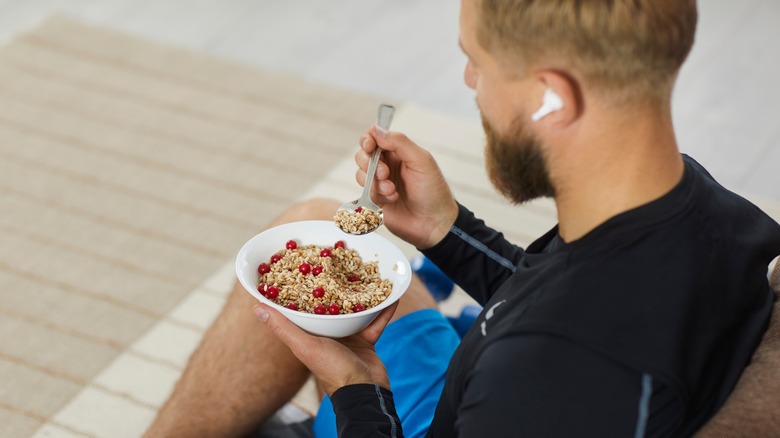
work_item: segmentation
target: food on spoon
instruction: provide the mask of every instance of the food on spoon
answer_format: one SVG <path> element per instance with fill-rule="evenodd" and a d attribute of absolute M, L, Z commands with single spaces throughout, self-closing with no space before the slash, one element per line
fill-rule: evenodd
<path fill-rule="evenodd" d="M 364 234 L 373 231 L 381 225 L 382 221 L 381 214 L 383 210 L 374 211 L 369 208 L 358 207 L 354 210 L 344 209 L 337 210 L 334 220 L 337 226 L 343 231 L 350 234 Z"/>

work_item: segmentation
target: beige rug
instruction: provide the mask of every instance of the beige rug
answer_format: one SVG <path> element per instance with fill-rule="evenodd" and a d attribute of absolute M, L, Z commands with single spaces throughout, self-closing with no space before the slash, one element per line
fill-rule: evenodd
<path fill-rule="evenodd" d="M 136 437 L 142 434 L 169 393 L 194 348 L 220 308 L 234 280 L 233 257 L 243 242 L 294 200 L 320 195 L 352 200 L 358 194 L 352 157 L 360 133 L 373 122 L 379 99 L 337 90 L 206 56 L 164 46 L 58 17 L 0 47 L 0 339 L 0 437 Z M 526 244 L 554 224 L 554 206 L 547 200 L 519 208 L 508 206 L 494 193 L 483 172 L 481 127 L 474 121 L 459 120 L 412 105 L 400 105 L 393 127 L 433 150 L 458 199 L 519 244 Z M 455 313 L 466 299 L 457 293 L 444 310 Z M 410 256 L 415 249 L 398 242 Z"/>
<path fill-rule="evenodd" d="M 312 188 L 344 157 L 351 156 L 360 132 L 371 123 L 379 100 L 319 86 L 56 18 L 0 48 L 0 345 L 0 436 L 47 436 L 138 436 L 158 407 L 233 280 L 230 271 L 209 281 L 232 258 L 240 245 L 272 217 Z"/>

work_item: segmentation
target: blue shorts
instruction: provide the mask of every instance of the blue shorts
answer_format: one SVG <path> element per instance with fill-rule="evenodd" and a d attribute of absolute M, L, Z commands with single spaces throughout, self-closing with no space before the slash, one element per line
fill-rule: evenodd
<path fill-rule="evenodd" d="M 393 393 L 396 410 L 400 418 L 405 437 L 421 437 L 425 435 L 429 427 L 444 384 L 444 378 L 451 357 L 459 343 L 460 339 L 450 322 L 436 309 L 425 309 L 408 314 L 387 326 L 376 346 L 377 353 L 387 370 Z M 329 397 L 324 398 L 314 422 L 314 436 L 320 438 L 337 436 L 334 412 Z"/>

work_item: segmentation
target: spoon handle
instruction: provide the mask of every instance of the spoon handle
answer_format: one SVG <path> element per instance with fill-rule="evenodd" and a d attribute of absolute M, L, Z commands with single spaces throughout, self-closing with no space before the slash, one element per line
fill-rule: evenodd
<path fill-rule="evenodd" d="M 393 119 L 395 110 L 393 106 L 386 104 L 381 104 L 378 109 L 377 120 L 377 125 L 383 129 L 388 130 Z"/>
<path fill-rule="evenodd" d="M 381 149 L 377 146 L 371 155 L 367 172 L 366 181 L 364 185 L 362 197 L 370 200 L 370 192 L 378 163 L 381 153 Z M 388 131 L 394 115 L 395 109 L 392 105 L 382 104 L 379 107 L 377 117 L 377 126 Z"/>

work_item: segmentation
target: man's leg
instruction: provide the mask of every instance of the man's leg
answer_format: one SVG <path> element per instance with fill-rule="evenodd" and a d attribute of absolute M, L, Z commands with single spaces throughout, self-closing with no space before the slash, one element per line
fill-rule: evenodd
<path fill-rule="evenodd" d="M 309 373 L 287 348 L 256 319 L 251 310 L 256 300 L 237 282 L 224 308 L 213 324 L 206 332 L 200 345 L 191 358 L 171 396 L 159 412 L 157 417 L 147 433 L 148 437 L 194 436 L 204 437 L 213 436 L 226 437 L 248 435 L 294 396 L 306 380 Z M 284 223 L 305 220 L 331 220 L 339 205 L 336 201 L 314 200 L 295 205 L 272 222 L 268 228 Z M 400 302 L 394 319 L 424 308 L 434 308 L 437 304 L 416 279 Z"/>

